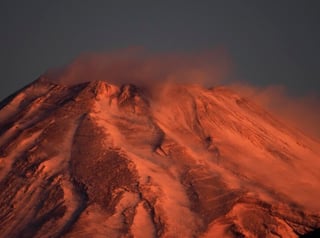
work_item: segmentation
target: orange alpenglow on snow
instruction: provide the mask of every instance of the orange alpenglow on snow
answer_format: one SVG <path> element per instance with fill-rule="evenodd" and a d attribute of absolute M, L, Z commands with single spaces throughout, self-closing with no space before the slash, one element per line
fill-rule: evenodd
<path fill-rule="evenodd" d="M 161 76 L 155 81 L 144 82 L 163 66 L 155 59 L 148 65 L 141 57 L 141 65 L 133 65 L 133 61 L 123 68 L 123 63 L 110 63 L 110 68 L 90 78 L 91 70 L 78 68 L 69 68 L 47 74 L 2 102 L 0 113 L 0 237 L 9 237 L 297 237 L 314 233 L 320 228 L 320 146 L 319 142 L 286 125 L 248 99 L 242 97 L 227 87 L 215 87 L 208 89 L 189 80 L 184 84 L 182 71 L 187 68 L 205 81 L 211 71 L 203 71 L 202 63 L 194 68 L 186 64 L 178 70 L 165 70 L 164 77 L 169 80 L 162 82 Z M 116 65 L 121 65 L 109 79 L 105 73 L 111 74 Z M 214 71 L 221 77 L 225 77 L 225 72 Z M 67 75 L 70 81 L 60 80 Z M 50 75 L 59 78 L 53 81 Z M 132 73 L 133 84 L 129 84 Z M 82 75 L 77 82 L 78 74 Z"/>

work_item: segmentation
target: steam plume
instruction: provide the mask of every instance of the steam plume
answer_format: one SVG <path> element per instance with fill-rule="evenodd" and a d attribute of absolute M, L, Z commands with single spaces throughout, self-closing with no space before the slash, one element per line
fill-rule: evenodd
<path fill-rule="evenodd" d="M 49 70 L 46 74 L 47 78 L 66 84 L 74 84 L 89 81 L 98 80 L 102 80 L 119 85 L 127 83 L 135 84 L 141 86 L 166 82 L 187 83 L 199 83 L 207 86 L 223 80 L 228 77 L 231 64 L 228 56 L 223 50 L 219 49 L 212 51 L 201 53 L 193 53 L 185 54 L 181 53 L 151 54 L 141 49 L 129 49 L 125 50 L 108 53 L 90 53 L 84 54 L 77 58 L 69 65 L 64 68 L 59 69 Z"/>
<path fill-rule="evenodd" d="M 274 115 L 291 126 L 301 130 L 305 133 L 317 139 L 320 139 L 320 107 L 319 109 L 320 100 L 319 95 L 313 94 L 309 94 L 301 96 L 291 96 L 288 92 L 284 86 L 276 85 L 271 85 L 267 87 L 258 87 L 247 84 L 241 84 L 237 83 L 232 86 L 236 91 L 252 100 L 256 103 L 260 105 L 268 110 Z"/>
<path fill-rule="evenodd" d="M 151 54 L 140 48 L 132 48 L 120 51 L 116 51 L 107 53 L 90 53 L 84 54 L 77 58 L 70 64 L 63 68 L 50 70 L 46 73 L 46 77 L 54 81 L 65 84 L 71 85 L 88 81 L 98 80 L 102 80 L 119 85 L 130 83 L 134 84 L 140 87 L 151 88 L 156 91 L 168 82 L 187 84 L 201 84 L 208 87 L 224 84 L 230 84 L 229 80 L 233 75 L 233 66 L 231 58 L 223 48 L 197 53 L 158 53 Z M 315 95 L 309 95 L 302 97 L 295 97 L 289 96 L 284 86 L 278 86 L 258 87 L 252 86 L 247 83 L 240 83 L 233 80 L 230 85 L 239 92 L 259 104 L 292 126 L 300 129 L 307 134 L 319 139 L 320 137 L 320 119 L 319 96 Z"/>

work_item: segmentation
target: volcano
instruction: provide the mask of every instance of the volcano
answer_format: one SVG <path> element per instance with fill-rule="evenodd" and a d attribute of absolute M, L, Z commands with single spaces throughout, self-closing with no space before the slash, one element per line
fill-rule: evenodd
<path fill-rule="evenodd" d="M 310 237 L 320 232 L 320 143 L 297 130 L 290 128 L 254 103 L 225 87 L 204 88 L 196 85 L 169 84 L 156 87 L 151 90 L 129 84 L 116 86 L 105 81 L 94 81 L 71 85 L 53 82 L 42 77 L 0 103 L 0 237 L 135 237 L 140 238 L 165 237 Z"/>

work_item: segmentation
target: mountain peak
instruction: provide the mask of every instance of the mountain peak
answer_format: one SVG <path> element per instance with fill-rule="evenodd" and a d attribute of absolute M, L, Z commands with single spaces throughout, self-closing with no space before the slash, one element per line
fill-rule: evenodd
<path fill-rule="evenodd" d="M 228 88 L 222 87 L 207 89 L 194 85 L 169 84 L 156 86 L 148 90 L 131 84 L 117 86 L 103 81 L 95 81 L 72 85 L 62 85 L 39 79 L 4 102 L 0 114 L 0 218 L 0 229 L 2 237 L 125 237 L 191 237 L 296 237 L 320 228 L 320 206 L 315 198 L 319 197 L 320 144 L 282 124 L 272 116 L 249 100 L 241 97 Z"/>

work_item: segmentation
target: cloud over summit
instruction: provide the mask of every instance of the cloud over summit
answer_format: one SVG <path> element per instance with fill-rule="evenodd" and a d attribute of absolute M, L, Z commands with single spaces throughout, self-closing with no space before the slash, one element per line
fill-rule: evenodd
<path fill-rule="evenodd" d="M 74 84 L 88 81 L 103 80 L 118 85 L 130 83 L 140 86 L 150 85 L 164 82 L 187 83 L 198 83 L 210 86 L 227 78 L 231 71 L 231 62 L 229 57 L 225 51 L 220 49 L 207 52 L 193 53 L 149 53 L 142 49 L 135 48 L 106 53 L 89 53 L 81 55 L 68 65 L 63 68 L 50 70 L 45 74 L 49 79 L 66 84 Z"/>
<path fill-rule="evenodd" d="M 286 88 L 280 85 L 270 85 L 266 87 L 259 87 L 251 85 L 246 82 L 241 82 L 236 79 L 235 68 L 235 64 L 226 50 L 222 48 L 218 48 L 214 50 L 200 52 L 186 53 L 169 52 L 165 53 L 151 53 L 142 48 L 130 48 L 111 52 L 82 54 L 69 64 L 61 68 L 48 70 L 45 74 L 45 77 L 52 81 L 70 85 L 91 81 L 100 80 L 117 85 L 130 84 L 134 84 L 139 87 L 151 89 L 152 93 L 160 91 L 163 86 L 169 83 L 188 84 L 200 84 L 206 87 L 210 87 L 220 85 L 231 85 L 234 90 L 268 110 L 275 116 L 306 133 L 316 138 L 320 138 L 320 127 L 317 125 L 320 120 L 319 99 L 318 95 L 291 96 L 287 93 Z"/>

